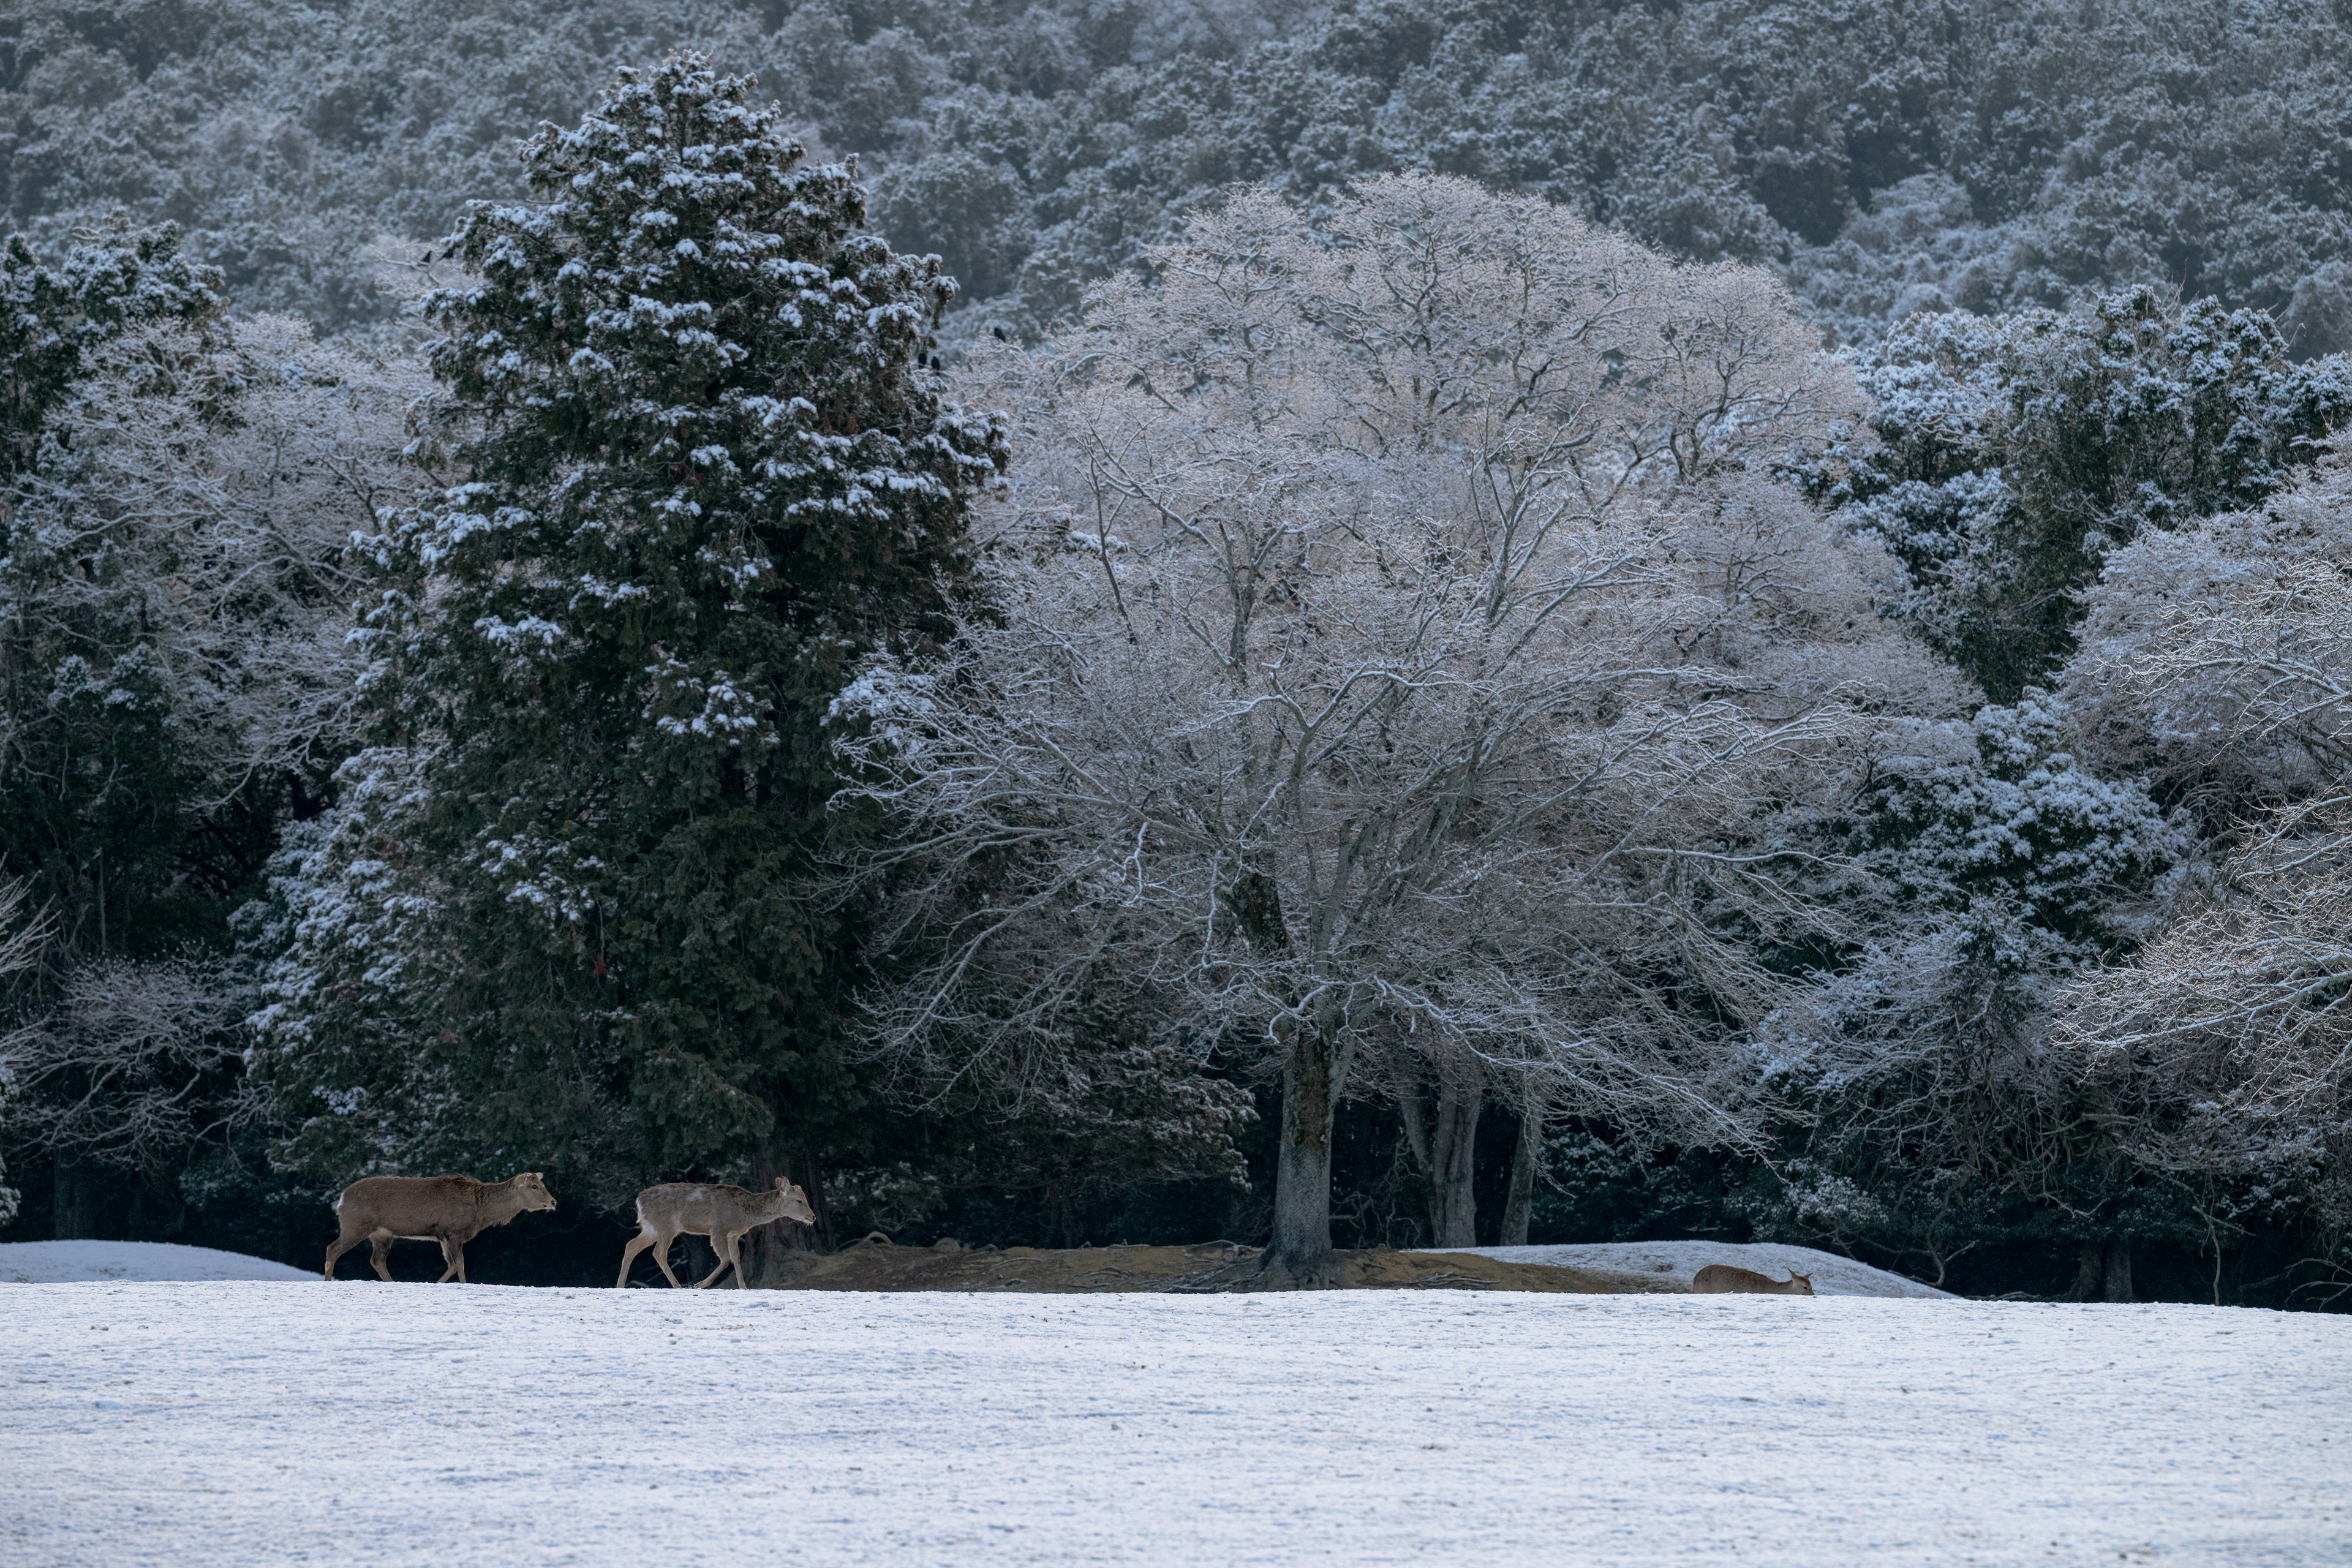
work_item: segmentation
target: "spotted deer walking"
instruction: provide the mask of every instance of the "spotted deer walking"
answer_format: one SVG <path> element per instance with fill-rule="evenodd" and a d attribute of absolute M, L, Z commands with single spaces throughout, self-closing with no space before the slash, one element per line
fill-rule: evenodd
<path fill-rule="evenodd" d="M 651 1247 L 662 1273 L 674 1289 L 680 1286 L 667 1257 L 673 1240 L 681 1233 L 708 1237 L 719 1258 L 719 1266 L 694 1288 L 707 1288 L 731 1267 L 735 1269 L 737 1289 L 747 1288 L 737 1248 L 742 1237 L 751 1229 L 782 1219 L 813 1226 L 815 1216 L 801 1189 L 779 1176 L 772 1191 L 758 1192 L 726 1184 L 681 1183 L 666 1184 L 644 1189 L 635 1199 L 640 1234 L 629 1242 L 623 1258 L 615 1288 L 626 1288 L 630 1268 L 640 1252 Z"/>
<path fill-rule="evenodd" d="M 1813 1296 L 1811 1276 L 1790 1270 L 1788 1281 L 1775 1280 L 1764 1274 L 1730 1265 L 1716 1264 L 1704 1267 L 1693 1277 L 1692 1289 L 1695 1293 L 1743 1293 Z"/>
<path fill-rule="evenodd" d="M 507 1224 L 521 1213 L 555 1209 L 556 1204 L 539 1173 L 524 1173 L 491 1184 L 463 1175 L 364 1178 L 347 1186 L 333 1205 L 340 1223 L 340 1236 L 327 1251 L 323 1275 L 331 1281 L 338 1259 L 365 1238 L 372 1242 L 372 1265 L 379 1279 L 391 1283 L 387 1262 L 393 1242 L 401 1239 L 437 1241 L 447 1266 L 436 1282 L 466 1281 L 464 1245 L 485 1229 Z"/>

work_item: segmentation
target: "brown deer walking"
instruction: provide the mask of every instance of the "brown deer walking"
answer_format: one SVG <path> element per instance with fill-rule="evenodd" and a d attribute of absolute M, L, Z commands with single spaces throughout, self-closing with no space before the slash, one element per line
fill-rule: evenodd
<path fill-rule="evenodd" d="M 524 1173 L 492 1184 L 462 1175 L 366 1178 L 348 1185 L 335 1204 L 341 1231 L 326 1254 L 324 1276 L 331 1281 L 338 1259 L 363 1238 L 371 1241 L 373 1267 L 379 1279 L 391 1283 L 387 1262 L 392 1244 L 398 1239 L 438 1241 L 447 1266 L 436 1284 L 454 1278 L 466 1283 L 464 1245 L 485 1229 L 508 1223 L 521 1213 L 554 1209 L 557 1205 L 539 1173 Z"/>
<path fill-rule="evenodd" d="M 815 1216 L 801 1189 L 779 1176 L 773 1191 L 757 1192 L 725 1184 L 677 1183 L 647 1187 L 637 1195 L 636 1211 L 641 1231 L 625 1248 L 615 1288 L 625 1288 L 631 1266 L 640 1252 L 651 1247 L 663 1275 L 674 1289 L 680 1285 L 667 1258 L 671 1245 L 679 1233 L 708 1237 L 719 1257 L 719 1266 L 694 1288 L 707 1288 L 730 1267 L 735 1269 L 737 1289 L 747 1288 L 737 1249 L 742 1235 L 760 1226 L 784 1219 L 813 1226 Z"/>
<path fill-rule="evenodd" d="M 1767 1275 L 1730 1265 L 1716 1264 L 1703 1267 L 1693 1278 L 1692 1289 L 1695 1293 L 1743 1293 L 1814 1296 L 1811 1276 L 1790 1270 L 1788 1281 L 1774 1280 Z"/>

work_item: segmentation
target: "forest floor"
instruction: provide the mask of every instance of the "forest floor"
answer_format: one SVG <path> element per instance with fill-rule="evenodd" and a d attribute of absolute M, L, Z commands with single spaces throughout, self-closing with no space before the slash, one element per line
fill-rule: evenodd
<path fill-rule="evenodd" d="M 2352 1317 L 2223 1309 L 1872 1299 L 1389 1291 L 1113 1295 L 529 1289 L 362 1282 L 21 1285 L 0 1297 L 0 1563 L 244 1567 L 344 1559 L 377 1564 L 902 1563 L 1480 1563 L 1809 1565 L 2154 1563 L 2253 1568 L 2351 1562 Z"/>
<path fill-rule="evenodd" d="M 1015 1291 L 1048 1294 L 1146 1292 L 1202 1293 L 1256 1290 L 1258 1250 L 1223 1242 L 1189 1247 L 1117 1247 L 1064 1249 L 897 1247 L 876 1236 L 828 1254 L 784 1252 L 768 1272 L 765 1283 L 784 1289 L 880 1291 Z M 1496 1290 L 1578 1294 L 1687 1292 L 1689 1279 L 1627 1269 L 1536 1266 L 1472 1254 L 1369 1249 L 1337 1253 L 1334 1283 L 1339 1289 Z M 635 1270 L 636 1284 L 662 1284 L 649 1263 Z"/>

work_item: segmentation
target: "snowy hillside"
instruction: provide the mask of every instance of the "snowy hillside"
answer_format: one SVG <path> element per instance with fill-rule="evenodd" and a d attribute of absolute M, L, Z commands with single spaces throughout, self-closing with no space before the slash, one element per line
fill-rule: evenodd
<path fill-rule="evenodd" d="M 2084 1307 L 1832 1298 L 1509 1296 L 1426 1293 L 1121 1298 L 550 1290 L 320 1284 L 26 1286 L 0 1305 L 0 1562 L 284 1564 L 341 1542 L 373 1563 L 638 1564 L 657 1551 L 688 1562 L 832 1563 L 2040 1563 L 2308 1564 L 2352 1562 L 2352 1514 L 2341 1486 L 2352 1448 L 2352 1319 L 2171 1306 Z"/>
<path fill-rule="evenodd" d="M 1835 1295 L 1941 1299 L 1949 1294 L 1927 1284 L 1840 1256 L 1801 1246 L 1776 1243 L 1734 1244 L 1695 1240 L 1458 1248 L 1507 1262 L 1664 1275 L 1687 1282 L 1699 1268 L 1719 1262 L 1764 1273 L 1783 1280 L 1793 1271 L 1808 1273 L 1817 1296 Z"/>
<path fill-rule="evenodd" d="M 0 1284 L 52 1284 L 105 1280 L 149 1282 L 281 1281 L 310 1279 L 310 1272 L 271 1260 L 212 1248 L 163 1243 L 69 1240 L 0 1244 Z"/>

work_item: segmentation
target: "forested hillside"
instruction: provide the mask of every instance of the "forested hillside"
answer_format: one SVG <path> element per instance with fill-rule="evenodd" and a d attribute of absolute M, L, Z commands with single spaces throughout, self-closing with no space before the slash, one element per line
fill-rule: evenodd
<path fill-rule="evenodd" d="M 371 1172 L 544 1170 L 562 1209 L 483 1242 L 489 1278 L 603 1279 L 636 1186 L 680 1177 L 802 1182 L 832 1240 L 1269 1242 L 1269 1272 L 1314 1284 L 1337 1247 L 1705 1237 L 1830 1245 L 1964 1291 L 2327 1303 L 2352 1268 L 2346 773 L 2352 765 L 2352 474 L 2331 453 L 2352 412 L 2352 14 L 2319 5 L 275 5 L 180 0 L 88 10 L 43 0 L 0 21 L 0 1233 L 189 1239 L 313 1262 L 329 1193 Z"/>
<path fill-rule="evenodd" d="M 1045 0 L 1042 3 L 631 0 L 585 6 L 518 0 L 284 5 L 260 0 L 142 0 L 104 7 L 28 0 L 0 24 L 0 212 L 13 229 L 48 243 L 114 209 L 179 223 L 243 309 L 296 312 L 331 332 L 387 320 L 369 244 L 436 238 L 467 199 L 521 190 L 512 142 L 538 120 L 572 121 L 611 68 L 691 45 L 751 71 L 819 155 L 858 155 L 878 227 L 905 249 L 940 252 L 966 291 L 965 334 L 990 320 L 1033 335 L 1229 183 L 1265 182 L 1309 203 L 1360 174 L 1422 168 L 1544 197 L 1681 256 L 1750 259 L 1778 268 L 1827 328 L 1857 343 L 1916 310 L 2063 305 L 2088 289 L 2147 282 L 2273 312 L 2298 357 L 2351 347 L 2352 22 L 2325 0 L 2196 0 L 2161 6 L 2020 0 L 1818 0 L 1638 5 L 1523 0 L 1314 5 L 1282 0 Z"/>

